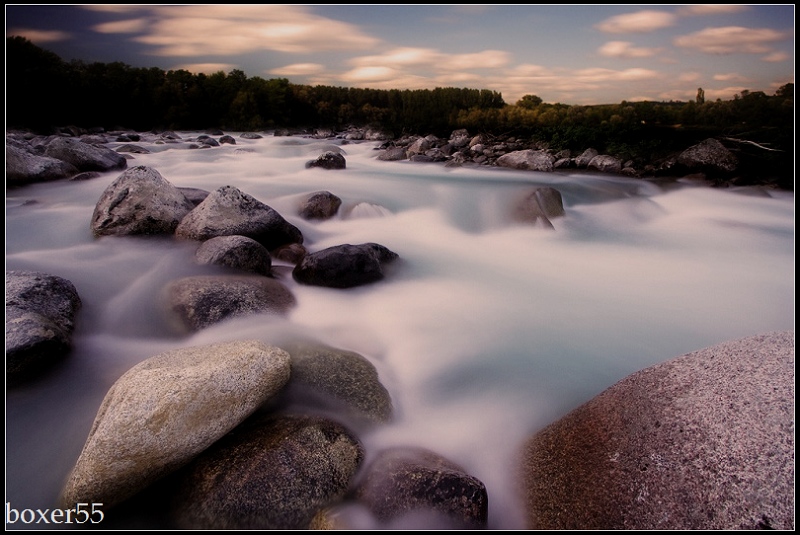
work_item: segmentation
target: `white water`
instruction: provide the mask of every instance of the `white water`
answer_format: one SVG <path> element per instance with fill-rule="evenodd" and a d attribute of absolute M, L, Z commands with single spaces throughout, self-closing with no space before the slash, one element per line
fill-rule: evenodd
<path fill-rule="evenodd" d="M 158 152 L 137 156 L 128 164 L 153 166 L 172 184 L 209 190 L 231 184 L 271 206 L 302 231 L 309 251 L 345 243 L 378 242 L 401 255 L 383 282 L 348 290 L 300 286 L 283 270 L 282 281 L 293 291 L 299 304 L 285 320 L 260 317 L 238 319 L 183 338 L 171 332 L 159 306 L 158 293 L 168 281 L 187 274 L 208 272 L 190 261 L 197 244 L 161 238 L 93 238 L 88 227 L 95 201 L 120 172 L 83 182 L 55 182 L 6 191 L 6 268 L 44 271 L 73 281 L 83 301 L 74 338 L 74 349 L 62 366 L 29 386 L 7 391 L 7 502 L 17 509 L 53 507 L 62 483 L 77 458 L 105 392 L 118 377 L 137 362 L 171 348 L 253 337 L 273 344 L 293 333 L 312 336 L 326 343 L 365 355 L 376 367 L 395 404 L 397 422 L 361 436 L 369 453 L 392 444 L 423 445 L 457 462 L 487 485 L 491 529 L 516 529 L 524 526 L 516 483 L 516 457 L 523 439 L 634 371 L 702 347 L 766 331 L 794 329 L 794 200 L 793 193 L 713 189 L 685 183 L 664 188 L 646 181 L 588 174 L 549 174 L 481 168 L 448 169 L 439 164 L 376 161 L 373 143 L 343 145 L 348 168 L 337 172 L 303 167 L 331 143 L 279 136 L 247 141 L 235 135 L 238 145 L 187 151 L 185 145 L 137 143 Z M 510 223 L 511 203 L 538 185 L 554 186 L 562 192 L 567 216 L 553 220 L 555 231 Z M 297 203 L 305 194 L 328 189 L 344 201 L 339 217 L 323 222 L 306 222 L 295 215 Z"/>

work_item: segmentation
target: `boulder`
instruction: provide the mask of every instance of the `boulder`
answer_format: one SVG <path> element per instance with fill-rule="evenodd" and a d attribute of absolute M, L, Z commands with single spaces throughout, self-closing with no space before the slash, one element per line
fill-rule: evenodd
<path fill-rule="evenodd" d="M 312 160 L 306 163 L 306 168 L 340 169 L 346 169 L 346 161 L 343 155 L 337 152 L 329 150 L 323 153 L 314 160 Z"/>
<path fill-rule="evenodd" d="M 548 172 L 552 171 L 555 158 L 550 154 L 544 151 L 528 149 L 510 152 L 499 157 L 495 163 L 499 166 L 515 169 Z"/>
<path fill-rule="evenodd" d="M 139 145 L 131 144 L 125 144 L 117 147 L 116 151 L 119 153 L 128 153 L 143 154 L 147 154 L 151 153 L 151 151 Z"/>
<path fill-rule="evenodd" d="M 175 349 L 150 358 L 133 367 L 113 384 L 103 401 L 83 449 L 62 493 L 61 502 L 66 507 L 79 503 L 104 503 L 104 510 L 125 500 L 160 478 L 183 466 L 239 424 L 267 400 L 279 392 L 288 381 L 290 372 L 289 354 L 258 341 L 235 341 L 206 346 Z"/>
<path fill-rule="evenodd" d="M 453 131 L 449 139 L 449 143 L 455 148 L 462 148 L 467 147 L 470 142 L 471 138 L 467 130 L 465 129 L 459 129 Z"/>
<path fill-rule="evenodd" d="M 348 288 L 374 282 L 384 278 L 383 265 L 396 259 L 398 255 L 381 245 L 373 243 L 367 243 L 356 245 L 345 244 L 331 247 L 314 253 L 306 254 L 295 267 L 292 273 L 295 280 L 303 284 L 341 288 Z"/>
<path fill-rule="evenodd" d="M 314 515 L 323 508 L 341 500 L 364 457 L 363 448 L 358 440 L 340 424 L 315 417 L 259 415 L 246 422 L 197 458 L 186 470 L 175 498 L 174 517 L 179 529 L 205 529 L 228 530 L 259 529 L 307 529 Z"/>
<path fill-rule="evenodd" d="M 314 219 L 328 219 L 334 216 L 337 212 L 342 203 L 341 199 L 335 195 L 327 191 L 320 191 L 312 194 L 304 200 L 299 209 L 299 215 L 305 219 L 309 220 Z"/>
<path fill-rule="evenodd" d="M 794 439 L 794 331 L 763 334 L 721 344 L 685 355 L 630 375 L 573 412 L 534 435 L 525 445 L 521 471 L 525 480 L 528 528 L 543 530 L 591 530 L 602 529 L 671 530 L 794 529 L 795 498 Z"/>
<path fill-rule="evenodd" d="M 377 157 L 378 160 L 385 161 L 396 161 L 408 159 L 406 149 L 402 147 L 390 147 L 380 153 Z"/>
<path fill-rule="evenodd" d="M 202 241 L 218 236 L 235 235 L 247 236 L 257 241 L 270 250 L 289 243 L 303 243 L 303 238 L 299 229 L 289 223 L 274 209 L 232 186 L 224 186 L 209 194 L 205 199 L 183 218 L 175 230 L 177 237 Z"/>
<path fill-rule="evenodd" d="M 6 290 L 5 304 L 6 328 L 5 340 L 6 350 L 6 381 L 11 386 L 33 377 L 62 358 L 71 348 L 75 317 L 81 306 L 81 300 L 73 284 L 68 280 L 49 274 L 30 271 L 7 271 L 5 276 Z"/>
<path fill-rule="evenodd" d="M 586 168 L 589 164 L 593 158 L 599 155 L 598 151 L 592 148 L 590 148 L 583 151 L 580 155 L 576 157 L 574 161 L 577 168 Z"/>
<path fill-rule="evenodd" d="M 537 187 L 520 201 L 516 205 L 513 212 L 513 217 L 516 221 L 536 224 L 540 224 L 547 228 L 553 228 L 551 218 L 563 216 L 565 214 L 561 195 L 559 191 L 551 187 Z"/>
<path fill-rule="evenodd" d="M 74 165 L 55 158 L 34 154 L 24 148 L 6 143 L 6 183 L 8 187 L 19 186 L 39 182 L 63 179 L 77 174 L 79 171 Z"/>
<path fill-rule="evenodd" d="M 709 138 L 687 149 L 680 154 L 677 159 L 677 163 L 686 168 L 688 172 L 705 172 L 713 175 L 728 174 L 735 172 L 738 166 L 738 160 L 734 154 L 730 151 L 719 141 L 713 138 Z"/>
<path fill-rule="evenodd" d="M 260 135 L 260 134 L 252 132 L 244 132 L 239 136 L 243 139 L 260 139 L 264 137 Z"/>
<path fill-rule="evenodd" d="M 376 369 L 367 359 L 357 353 L 310 342 L 297 342 L 282 346 L 291 355 L 292 377 L 287 390 L 289 399 L 317 407 L 323 407 L 353 416 L 358 422 L 377 423 L 389 422 L 392 415 L 392 402 L 388 392 L 381 383 Z"/>
<path fill-rule="evenodd" d="M 197 206 L 204 200 L 208 197 L 209 191 L 198 188 L 188 187 L 178 187 L 178 190 L 191 202 L 193 206 Z"/>
<path fill-rule="evenodd" d="M 55 137 L 46 145 L 44 155 L 64 161 L 74 166 L 80 171 L 111 171 L 117 169 L 123 169 L 127 167 L 127 161 L 124 156 L 106 147 L 92 145 L 75 139 L 62 137 Z"/>
<path fill-rule="evenodd" d="M 279 281 L 262 276 L 234 275 L 184 277 L 170 283 L 164 289 L 167 306 L 183 330 L 197 331 L 227 319 L 257 314 L 284 314 L 295 305 L 296 301 L 292 293 Z"/>
<path fill-rule="evenodd" d="M 127 170 L 106 188 L 96 205 L 91 221 L 91 229 L 95 236 L 116 235 L 172 234 L 182 219 L 192 210 L 193 205 L 176 187 L 162 177 L 157 170 L 144 166 L 137 166 Z"/>
<path fill-rule="evenodd" d="M 380 522 L 393 522 L 395 528 L 403 526 L 397 522 L 404 517 L 417 518 L 428 518 L 432 521 L 446 522 L 448 529 L 481 529 L 486 527 L 488 512 L 488 498 L 486 488 L 481 481 L 465 472 L 461 467 L 433 452 L 422 448 L 404 447 L 395 447 L 379 452 L 375 459 L 367 468 L 363 480 L 358 486 L 355 493 L 359 501 L 365 504 Z"/>
<path fill-rule="evenodd" d="M 219 142 L 221 144 L 236 144 L 236 142 L 235 138 L 229 135 L 224 135 L 220 137 Z"/>
<path fill-rule="evenodd" d="M 591 159 L 586 168 L 599 171 L 605 173 L 620 174 L 622 167 L 622 162 L 618 158 L 608 155 L 598 155 Z"/>
<path fill-rule="evenodd" d="M 195 261 L 199 264 L 210 264 L 224 266 L 239 270 L 251 272 L 263 275 L 269 275 L 271 271 L 271 258 L 270 253 L 264 246 L 252 239 L 244 236 L 219 236 L 203 242 L 195 253 Z"/>

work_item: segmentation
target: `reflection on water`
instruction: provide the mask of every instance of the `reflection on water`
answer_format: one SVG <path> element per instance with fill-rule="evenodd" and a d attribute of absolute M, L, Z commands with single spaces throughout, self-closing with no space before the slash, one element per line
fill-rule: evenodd
<path fill-rule="evenodd" d="M 32 385 L 7 392 L 7 500 L 24 508 L 52 507 L 62 483 L 78 455 L 105 391 L 123 372 L 141 360 L 172 348 L 254 337 L 275 344 L 297 334 L 362 354 L 375 365 L 397 408 L 397 422 L 361 436 L 369 452 L 388 445 L 413 444 L 428 447 L 461 464 L 488 486 L 491 528 L 512 529 L 523 526 L 514 486 L 514 456 L 523 438 L 637 369 L 725 340 L 794 327 L 794 195 L 775 191 L 759 196 L 684 184 L 666 189 L 646 181 L 596 175 L 529 172 L 376 161 L 372 143 L 344 145 L 347 170 L 305 169 L 305 162 L 330 149 L 331 142 L 296 138 L 236 139 L 238 145 L 189 151 L 186 144 L 148 146 L 154 153 L 137 155 L 130 165 L 151 165 L 176 186 L 212 189 L 231 184 L 271 206 L 302 231 L 310 251 L 345 243 L 378 242 L 401 255 L 384 282 L 343 291 L 296 285 L 287 266 L 276 261 L 276 273 L 295 294 L 299 304 L 286 319 L 246 317 L 186 337 L 173 332 L 160 304 L 160 291 L 170 279 L 217 270 L 191 261 L 197 244 L 168 238 L 92 238 L 88 226 L 95 203 L 117 172 L 90 181 L 41 184 L 6 192 L 6 268 L 44 271 L 73 281 L 83 300 L 72 354 L 54 371 Z M 554 219 L 555 232 L 511 223 L 512 203 L 538 185 L 553 186 L 563 195 L 566 217 Z M 297 217 L 298 200 L 323 189 L 342 198 L 342 213 L 330 220 L 309 222 Z"/>

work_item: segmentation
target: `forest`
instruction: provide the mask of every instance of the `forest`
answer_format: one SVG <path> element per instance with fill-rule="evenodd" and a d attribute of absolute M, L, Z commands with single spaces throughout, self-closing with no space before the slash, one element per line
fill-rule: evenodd
<path fill-rule="evenodd" d="M 69 62 L 21 37 L 13 36 L 6 39 L 6 127 L 48 131 L 58 124 L 144 131 L 154 129 L 193 130 L 215 128 L 237 131 L 257 131 L 278 128 L 329 128 L 340 130 L 354 125 L 378 128 L 395 137 L 405 134 L 448 136 L 453 129 L 466 128 L 472 133 L 513 136 L 545 142 L 553 149 L 581 150 L 591 146 L 603 152 L 628 157 L 652 157 L 703 138 L 714 136 L 736 137 L 785 154 L 794 154 L 794 84 L 785 84 L 771 96 L 761 91 L 743 91 L 731 100 L 706 101 L 701 87 L 694 100 L 661 102 L 650 101 L 597 105 L 573 105 L 543 102 L 534 89 L 514 104 L 505 103 L 501 94 L 491 90 L 448 87 L 422 90 L 386 90 L 293 84 L 286 78 L 266 79 L 236 70 L 208 75 L 179 70 L 133 67 L 120 62 L 102 63 Z"/>

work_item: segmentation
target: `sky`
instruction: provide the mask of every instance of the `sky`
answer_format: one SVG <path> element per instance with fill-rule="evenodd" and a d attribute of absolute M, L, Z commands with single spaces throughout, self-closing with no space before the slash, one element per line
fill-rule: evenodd
<path fill-rule="evenodd" d="M 794 83 L 794 5 L 302 5 L 6 5 L 6 36 L 22 36 L 68 61 L 105 62 L 120 61 L 134 67 L 157 67 L 167 70 L 184 69 L 194 73 L 241 70 L 249 77 L 288 78 L 292 83 L 382 89 L 432 89 L 439 86 L 497 90 L 510 105 L 528 93 L 539 96 L 544 102 L 582 105 L 618 103 L 624 100 L 681 101 L 693 100 L 702 86 L 706 100 L 729 100 L 742 91 L 763 91 L 770 95 L 786 83 Z"/>

